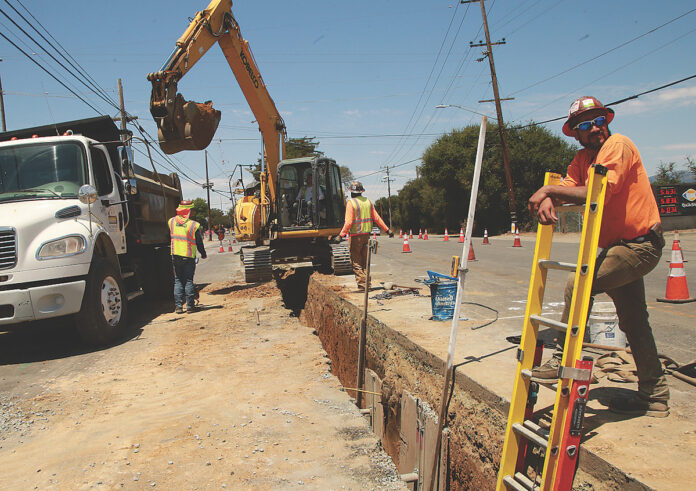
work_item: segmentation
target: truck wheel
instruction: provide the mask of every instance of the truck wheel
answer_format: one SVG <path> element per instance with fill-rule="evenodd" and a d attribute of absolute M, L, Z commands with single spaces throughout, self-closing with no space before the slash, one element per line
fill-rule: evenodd
<path fill-rule="evenodd" d="M 127 324 L 127 301 L 122 279 L 112 264 L 102 258 L 97 258 L 91 268 L 88 278 L 81 309 L 77 315 L 76 324 L 77 329 L 83 340 L 90 344 L 104 344 L 115 340 L 123 331 Z"/>

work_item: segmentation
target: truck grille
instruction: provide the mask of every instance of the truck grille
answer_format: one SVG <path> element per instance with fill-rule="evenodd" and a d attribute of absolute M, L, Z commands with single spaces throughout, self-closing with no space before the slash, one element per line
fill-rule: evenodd
<path fill-rule="evenodd" d="M 0 269 L 6 269 L 14 267 L 17 261 L 16 232 L 14 228 L 10 227 L 0 227 Z"/>

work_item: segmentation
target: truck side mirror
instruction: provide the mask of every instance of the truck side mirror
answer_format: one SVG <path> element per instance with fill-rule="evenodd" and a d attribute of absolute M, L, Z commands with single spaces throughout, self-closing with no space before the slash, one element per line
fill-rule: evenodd
<path fill-rule="evenodd" d="M 98 198 L 96 189 L 92 185 L 87 184 L 80 187 L 78 191 L 78 199 L 81 203 L 86 204 L 91 204 L 95 202 Z"/>
<path fill-rule="evenodd" d="M 123 188 L 124 188 L 126 194 L 131 195 L 137 195 L 138 192 L 137 185 L 133 169 L 133 153 L 130 146 L 123 146 L 121 149 L 122 175 Z"/>

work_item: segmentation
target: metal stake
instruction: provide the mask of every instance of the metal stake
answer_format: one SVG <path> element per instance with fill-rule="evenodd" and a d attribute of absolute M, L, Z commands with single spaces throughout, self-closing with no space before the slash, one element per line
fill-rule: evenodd
<path fill-rule="evenodd" d="M 428 490 L 432 491 L 437 477 L 440 449 L 442 442 L 442 433 L 446 416 L 446 408 L 449 385 L 452 377 L 454 353 L 456 344 L 461 303 L 467 266 L 475 213 L 477 196 L 485 141 L 487 122 L 487 117 L 483 116 L 481 122 L 470 200 L 467 222 L 465 240 L 462 255 L 462 264 L 459 270 L 455 305 L 452 322 L 448 354 L 444 377 L 445 378 L 440 406 L 436 444 L 433 455 L 431 479 L 428 485 Z"/>
<path fill-rule="evenodd" d="M 359 336 L 358 369 L 357 378 L 357 392 L 356 399 L 357 405 L 360 409 L 362 403 L 364 378 L 366 339 L 366 322 L 368 306 L 368 298 L 370 287 L 370 276 L 371 256 L 374 248 L 376 253 L 377 241 L 374 239 L 369 239 L 367 245 L 368 249 L 367 254 L 366 283 L 365 287 L 363 316 L 361 322 Z"/>

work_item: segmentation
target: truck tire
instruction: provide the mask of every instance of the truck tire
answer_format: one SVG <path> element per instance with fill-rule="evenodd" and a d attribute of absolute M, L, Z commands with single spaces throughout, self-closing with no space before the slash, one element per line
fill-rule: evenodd
<path fill-rule="evenodd" d="M 93 345 L 102 345 L 113 341 L 122 334 L 127 325 L 127 315 L 128 311 L 123 282 L 120 275 L 111 263 L 103 258 L 95 258 L 89 274 L 80 312 L 76 315 L 76 327 L 81 338 L 86 342 Z"/>
<path fill-rule="evenodd" d="M 140 283 L 143 290 L 148 299 L 153 300 L 172 300 L 174 280 L 173 268 L 169 248 L 159 248 L 144 257 L 139 268 Z"/>

